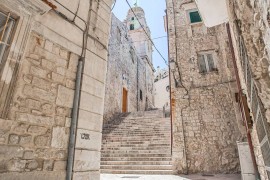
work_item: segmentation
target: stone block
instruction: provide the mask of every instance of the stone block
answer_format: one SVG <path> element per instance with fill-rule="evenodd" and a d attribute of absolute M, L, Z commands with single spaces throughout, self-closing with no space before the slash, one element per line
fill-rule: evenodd
<path fill-rule="evenodd" d="M 60 53 L 60 47 L 57 45 L 53 45 L 52 53 L 56 54 L 57 55 L 61 54 Z"/>
<path fill-rule="evenodd" d="M 14 121 L 9 120 L 5 120 L 0 118 L 0 130 L 10 130 L 11 128 L 14 123 Z"/>
<path fill-rule="evenodd" d="M 24 90 L 23 88 L 23 93 L 28 96 L 33 98 L 37 98 L 43 100 L 51 102 L 54 102 L 55 100 L 55 95 L 53 93 L 45 91 L 45 90 L 35 87 L 29 86 L 31 85 L 25 85 Z"/>
<path fill-rule="evenodd" d="M 55 63 L 51 61 L 46 59 L 42 59 L 41 62 L 42 67 L 43 67 L 51 71 L 55 68 Z"/>
<path fill-rule="evenodd" d="M 66 69 L 62 67 L 56 67 L 56 73 L 57 73 L 61 75 L 65 76 Z"/>
<path fill-rule="evenodd" d="M 30 159 L 34 159 L 34 155 L 33 151 L 25 151 L 23 157 L 23 159 L 29 160 Z"/>
<path fill-rule="evenodd" d="M 35 66 L 31 66 L 30 71 L 31 74 L 38 77 L 45 78 L 47 77 L 48 72 L 45 70 Z"/>
<path fill-rule="evenodd" d="M 75 172 L 73 175 L 73 179 L 76 180 L 100 180 L 100 172 L 98 171 L 93 171 L 89 172 Z"/>
<path fill-rule="evenodd" d="M 101 147 L 102 135 L 100 132 L 89 131 L 89 130 L 78 129 L 77 131 L 76 142 L 76 148 L 79 148 L 93 150 L 100 151 Z"/>
<path fill-rule="evenodd" d="M 73 53 L 71 53 L 70 56 L 68 67 L 69 70 L 75 72 L 77 71 L 77 67 L 79 58 L 79 56 Z"/>
<path fill-rule="evenodd" d="M 42 147 L 46 147 L 50 145 L 50 136 L 48 135 L 39 135 L 41 136 L 36 136 L 34 140 L 34 144 L 37 146 Z"/>
<path fill-rule="evenodd" d="M 27 135 L 20 136 L 20 139 L 19 144 L 24 145 L 32 143 L 32 136 L 28 135 Z"/>
<path fill-rule="evenodd" d="M 87 56 L 85 62 L 84 70 L 83 72 L 89 76 L 95 79 L 99 80 L 99 81 L 104 83 L 105 82 L 107 65 L 106 61 L 104 60 L 92 53 L 87 53 Z"/>
<path fill-rule="evenodd" d="M 26 104 L 28 108 L 33 109 L 40 109 L 40 107 L 41 103 L 39 101 L 32 99 L 26 99 Z"/>
<path fill-rule="evenodd" d="M 59 74 L 52 72 L 52 77 L 51 77 L 53 81 L 57 83 L 64 84 L 65 77 Z"/>
<path fill-rule="evenodd" d="M 24 171 L 26 163 L 26 160 L 25 160 L 13 159 L 15 160 L 10 160 L 7 164 L 7 170 L 9 171 L 16 172 L 16 171 L 20 172 Z"/>
<path fill-rule="evenodd" d="M 69 133 L 69 129 L 68 129 L 64 127 L 54 127 L 52 133 L 52 139 L 51 146 L 57 148 L 66 148 L 68 147 Z"/>
<path fill-rule="evenodd" d="M 43 90 L 49 91 L 51 88 L 51 83 L 49 81 L 35 77 L 33 77 L 32 84 L 35 86 L 40 88 L 41 89 L 45 89 Z"/>
<path fill-rule="evenodd" d="M 62 116 L 55 116 L 55 124 L 58 126 L 65 126 L 66 120 L 66 118 Z"/>
<path fill-rule="evenodd" d="M 42 112 L 46 114 L 47 115 L 51 115 L 55 112 L 54 111 L 53 105 L 46 103 L 42 105 L 41 108 Z"/>
<path fill-rule="evenodd" d="M 102 132 L 102 128 L 103 120 L 102 115 L 100 115 L 86 111 L 82 110 L 79 110 L 78 127 L 79 128 L 81 128 L 96 131 Z"/>
<path fill-rule="evenodd" d="M 75 150 L 74 168 L 74 171 L 98 171 L 100 168 L 100 152 L 96 151 L 79 150 Z"/>
<path fill-rule="evenodd" d="M 53 48 L 53 43 L 50 41 L 46 40 L 45 42 L 44 49 L 50 52 L 52 52 Z"/>
<path fill-rule="evenodd" d="M 103 114 L 103 110 L 104 106 L 103 99 L 89 94 L 84 92 L 81 92 L 80 109 L 99 114 L 103 115 L 101 114 Z"/>
<path fill-rule="evenodd" d="M 22 123 L 17 123 L 14 128 L 13 131 L 17 133 L 26 133 L 29 126 L 29 125 Z"/>
<path fill-rule="evenodd" d="M 38 168 L 39 164 L 36 160 L 30 160 L 32 161 L 28 161 L 26 165 L 26 168 L 30 170 L 34 170 Z"/>
<path fill-rule="evenodd" d="M 66 67 L 67 67 L 67 60 L 60 58 L 58 58 L 55 63 L 56 63 L 57 66 Z"/>
<path fill-rule="evenodd" d="M 71 89 L 75 89 L 75 81 L 68 79 L 66 79 L 66 84 L 65 82 L 66 87 Z"/>
<path fill-rule="evenodd" d="M 53 171 L 53 168 L 54 160 L 44 160 L 43 166 L 43 170 L 46 171 Z"/>
<path fill-rule="evenodd" d="M 9 144 L 18 144 L 19 142 L 20 137 L 18 135 L 14 134 L 10 134 L 9 137 Z"/>
<path fill-rule="evenodd" d="M 22 113 L 18 113 L 20 112 L 16 113 L 16 120 L 26 122 L 33 124 L 43 125 L 47 125 L 50 126 L 54 124 L 54 121 L 53 117 L 39 116 L 30 114 Z"/>
<path fill-rule="evenodd" d="M 45 127 L 37 126 L 33 126 L 31 125 L 28 129 L 28 133 L 39 134 L 44 134 L 47 130 L 47 128 Z"/>
<path fill-rule="evenodd" d="M 26 57 L 36 60 L 39 60 L 40 56 L 39 58 L 39 55 L 34 54 L 30 54 Z"/>
<path fill-rule="evenodd" d="M 67 162 L 65 161 L 56 161 L 54 162 L 54 166 L 53 170 L 56 171 L 62 171 L 66 170 Z"/>
<path fill-rule="evenodd" d="M 74 90 L 67 88 L 63 86 L 59 86 L 58 89 L 57 97 L 56 101 L 56 105 L 62 106 L 70 108 L 72 108 L 73 104 L 74 94 Z"/>
<path fill-rule="evenodd" d="M 69 59 L 69 52 L 67 50 L 61 49 L 60 50 L 60 56 L 64 59 Z"/>
<path fill-rule="evenodd" d="M 83 75 L 82 86 L 82 90 L 90 94 L 94 95 L 98 97 L 103 98 L 105 94 L 105 87 L 104 83 L 101 83 L 101 82 L 86 75 Z"/>
<path fill-rule="evenodd" d="M 67 116 L 65 123 L 65 127 L 70 127 L 71 125 L 71 118 L 68 118 Z"/>

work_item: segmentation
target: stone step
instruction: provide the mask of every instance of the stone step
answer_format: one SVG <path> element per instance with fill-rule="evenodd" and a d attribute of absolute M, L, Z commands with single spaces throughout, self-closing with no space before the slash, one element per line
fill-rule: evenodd
<path fill-rule="evenodd" d="M 174 171 L 172 170 L 114 170 L 110 169 L 110 170 L 108 169 L 104 170 L 106 169 L 101 169 L 101 173 L 118 174 L 147 174 L 151 175 L 149 174 L 155 175 L 153 174 L 158 175 L 169 175 L 174 174 Z"/>
<path fill-rule="evenodd" d="M 134 148 L 132 147 L 139 148 L 143 148 L 150 147 L 148 148 L 155 147 L 162 147 L 160 146 L 167 147 L 171 147 L 171 145 L 169 144 L 151 144 L 147 145 L 137 144 L 131 144 L 133 145 L 127 144 L 129 145 L 125 144 L 117 144 L 119 145 L 111 144 L 103 144 L 103 147 L 107 147 L 105 148 L 110 147 L 110 148 L 113 147 L 118 148 L 127 147 Z"/>
<path fill-rule="evenodd" d="M 166 142 L 166 143 L 168 142 L 167 138 L 160 138 L 144 139 L 136 139 L 128 138 L 122 139 L 110 138 L 106 138 L 108 139 L 104 139 L 101 141 L 105 143 L 116 142 L 148 142 L 146 143 L 153 142 Z"/>
<path fill-rule="evenodd" d="M 109 153 L 111 154 L 101 154 L 101 157 L 150 157 L 148 158 L 155 157 L 170 157 L 171 155 L 170 153 L 158 154 L 153 153 L 149 154 L 151 153 L 147 154 L 139 154 L 135 153 L 123 154 Z"/>
<path fill-rule="evenodd" d="M 105 169 L 122 170 L 170 170 L 172 169 L 172 165 L 101 165 L 100 167 L 101 169 Z"/>
<path fill-rule="evenodd" d="M 103 162 L 104 161 L 171 161 L 171 157 L 101 157 L 101 161 Z"/>
<path fill-rule="evenodd" d="M 129 154 L 129 153 L 133 154 L 137 153 L 139 157 L 140 154 L 158 154 L 167 153 L 165 154 L 169 153 L 168 154 L 172 152 L 169 150 L 124 150 L 120 149 L 122 150 L 102 150 L 101 152 L 104 154 Z"/>
<path fill-rule="evenodd" d="M 155 147 L 102 147 L 101 151 L 102 150 L 171 150 L 171 146 L 166 146 L 168 147 L 164 146 L 157 147 L 159 146 Z"/>
<path fill-rule="evenodd" d="M 172 165 L 172 162 L 170 161 L 101 161 L 101 165 Z"/>

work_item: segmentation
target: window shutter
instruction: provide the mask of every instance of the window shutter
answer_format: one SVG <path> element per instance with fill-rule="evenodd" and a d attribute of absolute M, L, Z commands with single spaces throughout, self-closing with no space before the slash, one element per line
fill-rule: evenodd
<path fill-rule="evenodd" d="M 204 57 L 205 56 L 200 54 L 199 53 L 198 58 L 199 72 L 202 73 L 206 73 L 207 72 L 206 65 Z"/>
<path fill-rule="evenodd" d="M 209 69 L 209 71 L 214 71 L 215 70 L 215 66 L 213 58 L 213 56 L 214 55 L 210 54 L 205 55 L 207 56 L 208 65 Z"/>
<path fill-rule="evenodd" d="M 191 12 L 189 13 L 190 19 L 190 23 L 195 23 L 202 22 L 200 15 L 198 11 L 193 11 L 195 12 Z"/>

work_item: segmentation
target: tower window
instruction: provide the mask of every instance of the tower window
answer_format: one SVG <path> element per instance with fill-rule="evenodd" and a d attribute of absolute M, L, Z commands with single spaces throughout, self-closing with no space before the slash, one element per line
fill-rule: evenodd
<path fill-rule="evenodd" d="M 130 24 L 130 30 L 134 30 L 134 24 Z"/>
<path fill-rule="evenodd" d="M 132 17 L 131 20 L 134 20 L 136 18 Z"/>
<path fill-rule="evenodd" d="M 188 12 L 189 19 L 191 24 L 196 23 L 202 22 L 202 20 L 198 10 L 192 10 Z"/>
<path fill-rule="evenodd" d="M 143 99 L 142 89 L 141 91 L 140 89 L 140 98 L 141 102 Z"/>

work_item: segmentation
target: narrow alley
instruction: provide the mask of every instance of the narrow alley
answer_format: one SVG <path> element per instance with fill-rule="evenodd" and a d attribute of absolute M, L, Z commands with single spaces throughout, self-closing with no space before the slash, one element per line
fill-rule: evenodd
<path fill-rule="evenodd" d="M 189 180 L 270 180 L 270 0 L 100 0 L 0 0 L 0 180 Z"/>

